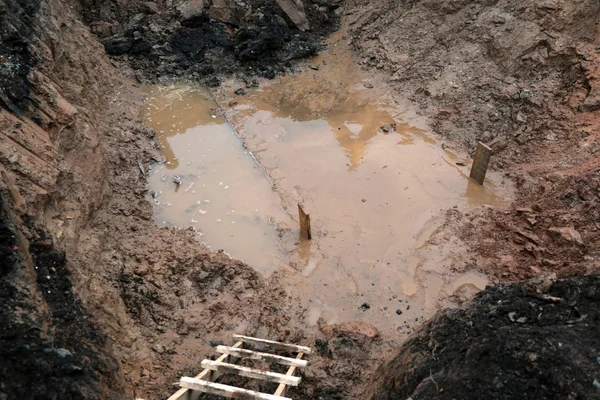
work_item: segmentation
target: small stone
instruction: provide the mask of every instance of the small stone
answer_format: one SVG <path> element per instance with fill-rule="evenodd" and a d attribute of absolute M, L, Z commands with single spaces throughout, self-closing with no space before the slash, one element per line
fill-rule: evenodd
<path fill-rule="evenodd" d="M 210 340 L 209 343 L 210 346 L 215 347 L 221 345 L 225 344 L 224 343 L 222 340 Z"/>
<path fill-rule="evenodd" d="M 397 315 L 401 315 L 403 312 L 399 309 L 397 309 L 396 312 Z"/>
<path fill-rule="evenodd" d="M 320 69 L 319 66 L 314 65 L 310 65 L 309 68 L 313 70 L 318 71 Z"/>
<path fill-rule="evenodd" d="M 175 185 L 180 185 L 182 182 L 181 178 L 179 176 L 175 175 L 172 179 L 173 179 L 173 183 L 177 184 Z"/>
<path fill-rule="evenodd" d="M 142 6 L 142 11 L 149 14 L 155 14 L 159 12 L 159 9 L 157 3 L 153 2 L 144 2 Z"/>
<path fill-rule="evenodd" d="M 370 309 L 370 305 L 367 303 L 363 303 L 360 307 L 360 309 L 364 311 L 365 310 Z"/>
<path fill-rule="evenodd" d="M 407 305 L 407 308 L 405 309 L 409 310 L 410 309 L 410 305 Z"/>
<path fill-rule="evenodd" d="M 291 331 L 288 329 L 285 330 L 285 335 L 288 336 L 290 335 Z"/>
<path fill-rule="evenodd" d="M 390 129 L 387 125 L 384 125 L 379 128 L 384 132 L 387 133 L 391 130 Z"/>
<path fill-rule="evenodd" d="M 366 203 L 366 199 L 362 199 L 362 202 L 365 203 Z"/>
<path fill-rule="evenodd" d="M 461 161 L 454 163 L 458 166 L 466 166 L 466 164 L 464 162 Z"/>
<path fill-rule="evenodd" d="M 526 317 L 521 317 L 516 320 L 519 323 L 524 323 L 528 320 L 527 319 Z"/>
<path fill-rule="evenodd" d="M 571 227 L 552 227 L 548 229 L 548 231 L 558 237 L 562 238 L 565 242 L 575 243 L 581 246 L 585 245 L 584 244 L 581 234 L 578 231 Z"/>
<path fill-rule="evenodd" d="M 234 93 L 235 95 L 242 96 L 246 95 L 246 93 L 244 89 L 242 88 L 237 89 Z"/>
<path fill-rule="evenodd" d="M 514 312 L 510 312 L 508 315 L 509 318 L 513 323 L 515 320 L 516 313 Z"/>
<path fill-rule="evenodd" d="M 133 32 L 133 35 L 134 41 L 138 41 L 142 39 L 142 35 L 141 32 L 136 30 L 136 31 Z"/>
<path fill-rule="evenodd" d="M 152 350 L 159 354 L 163 354 L 165 351 L 164 347 L 163 346 L 159 344 L 154 344 L 156 345 L 152 346 Z"/>

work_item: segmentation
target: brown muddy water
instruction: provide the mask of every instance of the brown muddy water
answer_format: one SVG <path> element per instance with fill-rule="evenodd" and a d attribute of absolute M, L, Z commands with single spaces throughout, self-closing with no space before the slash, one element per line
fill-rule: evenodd
<path fill-rule="evenodd" d="M 181 86 L 153 88 L 144 111 L 147 124 L 156 130 L 167 161 L 153 169 L 148 186 L 153 191 L 157 224 L 197 229 L 205 243 L 247 263 L 265 275 L 278 271 L 286 282 L 305 299 L 307 325 L 316 325 L 321 318 L 328 324 L 361 318 L 387 332 L 434 311 L 438 299 L 466 286 L 481 290 L 487 282 L 485 277 L 474 274 L 455 275 L 448 271 L 449 258 L 463 248 L 458 240 L 444 250 L 427 248 L 428 239 L 443 226 L 445 210 L 483 206 L 504 207 L 511 193 L 507 183 L 492 173 L 482 188 L 468 179 L 470 161 L 451 151 L 425 129 L 425 123 L 408 113 L 377 76 L 365 76 L 355 63 L 341 34 L 331 39 L 327 51 L 317 57 L 301 73 L 261 83 L 261 89 L 247 89 L 244 97 L 233 93 L 240 85 L 232 80 L 211 94 L 203 89 Z M 296 211 L 299 202 L 312 217 L 313 241 L 300 240 Z"/>

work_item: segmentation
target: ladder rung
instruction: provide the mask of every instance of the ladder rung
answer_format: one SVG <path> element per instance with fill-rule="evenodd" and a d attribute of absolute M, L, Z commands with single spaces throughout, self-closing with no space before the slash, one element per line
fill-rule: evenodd
<path fill-rule="evenodd" d="M 227 385 L 205 381 L 189 377 L 182 377 L 180 381 L 180 387 L 190 389 L 212 394 L 219 395 L 230 398 L 235 398 L 253 400 L 291 400 L 290 398 L 263 393 L 235 387 Z"/>
<path fill-rule="evenodd" d="M 202 367 L 205 368 L 223 373 L 238 374 L 236 375 L 244 376 L 249 378 L 258 379 L 279 383 L 292 386 L 297 386 L 300 381 L 300 377 L 289 376 L 282 374 L 273 372 L 263 371 L 247 367 L 226 363 L 208 360 L 202 360 Z"/>
<path fill-rule="evenodd" d="M 257 360 L 262 360 L 270 362 L 274 362 L 283 365 L 293 366 L 303 368 L 307 366 L 307 361 L 272 354 L 268 353 L 258 352 L 251 350 L 236 348 L 227 346 L 219 345 L 216 350 L 220 353 L 236 357 Z"/>
<path fill-rule="evenodd" d="M 268 340 L 234 334 L 233 337 L 246 343 L 258 345 L 270 346 L 274 348 L 295 352 L 301 352 L 307 354 L 311 354 L 311 349 L 308 347 L 291 344 Z"/>

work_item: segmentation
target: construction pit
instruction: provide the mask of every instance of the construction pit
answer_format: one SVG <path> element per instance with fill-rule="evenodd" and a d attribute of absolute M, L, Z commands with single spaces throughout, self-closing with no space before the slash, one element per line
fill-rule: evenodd
<path fill-rule="evenodd" d="M 0 392 L 0 398 L 123 398 L 166 399 L 178 390 L 179 377 L 198 375 L 218 347 L 231 346 L 233 333 L 313 348 L 300 372 L 301 383 L 286 393 L 293 399 L 502 398 L 593 398 L 600 394 L 600 317 L 598 203 L 600 196 L 597 125 L 597 3 L 590 1 L 544 3 L 503 0 L 492 5 L 462 2 L 326 1 L 313 2 L 257 1 L 60 2 L 0 0 L 0 20 L 7 28 L 0 35 L 0 96 L 1 265 Z M 492 148 L 491 162 L 483 186 L 468 177 L 479 142 Z M 273 383 L 226 377 L 224 383 L 273 394 Z M 301 234 L 298 205 L 310 214 L 311 240 Z"/>

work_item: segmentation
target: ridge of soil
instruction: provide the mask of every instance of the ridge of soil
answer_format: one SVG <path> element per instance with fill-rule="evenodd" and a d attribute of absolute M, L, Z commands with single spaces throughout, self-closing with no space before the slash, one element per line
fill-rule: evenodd
<path fill-rule="evenodd" d="M 406 398 L 419 399 L 499 399 L 532 398 L 556 399 L 597 398 L 600 392 L 597 384 L 600 373 L 600 338 L 597 334 L 600 324 L 600 275 L 570 277 L 553 281 L 549 277 L 528 282 L 490 287 L 478 293 L 472 303 L 462 309 L 444 310 L 426 323 L 402 345 L 396 355 L 379 367 L 365 398 L 378 400 Z"/>

